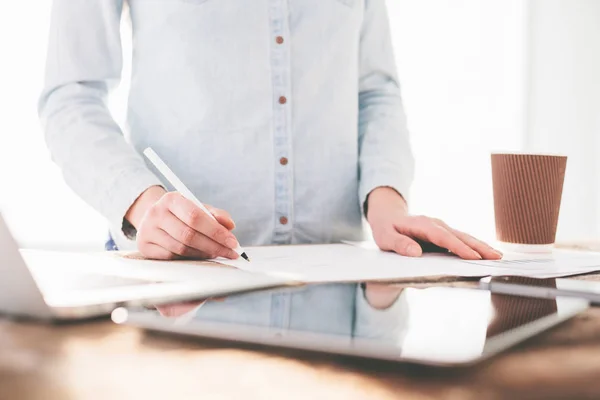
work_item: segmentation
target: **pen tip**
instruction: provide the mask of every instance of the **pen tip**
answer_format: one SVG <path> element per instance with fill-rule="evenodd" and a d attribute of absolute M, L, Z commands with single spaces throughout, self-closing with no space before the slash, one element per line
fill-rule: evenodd
<path fill-rule="evenodd" d="M 241 254 L 241 257 L 245 259 L 246 261 L 250 262 L 250 259 L 245 252 Z"/>

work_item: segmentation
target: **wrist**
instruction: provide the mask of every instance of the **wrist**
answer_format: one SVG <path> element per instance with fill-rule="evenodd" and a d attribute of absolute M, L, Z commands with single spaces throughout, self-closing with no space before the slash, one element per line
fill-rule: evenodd
<path fill-rule="evenodd" d="M 408 206 L 403 196 L 394 189 L 390 187 L 377 187 L 368 194 L 365 206 L 365 215 L 368 220 L 368 213 L 370 209 L 392 208 L 397 212 L 399 211 L 408 214 Z"/>
<path fill-rule="evenodd" d="M 155 203 L 159 201 L 166 192 L 166 190 L 160 186 L 152 186 L 144 191 L 135 201 L 128 210 L 125 216 L 125 220 L 129 222 L 135 229 L 138 229 L 146 213 Z"/>

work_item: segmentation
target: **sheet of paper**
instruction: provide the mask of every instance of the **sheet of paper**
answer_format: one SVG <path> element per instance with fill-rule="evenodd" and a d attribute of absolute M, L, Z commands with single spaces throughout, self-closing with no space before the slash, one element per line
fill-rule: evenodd
<path fill-rule="evenodd" d="M 115 252 L 101 252 L 85 253 L 30 250 L 21 250 L 21 254 L 32 272 L 36 275 L 42 275 L 48 272 L 58 276 L 69 273 L 89 273 L 160 282 L 199 280 L 205 279 L 209 276 L 241 273 L 233 268 L 226 268 L 221 265 L 198 261 L 160 261 L 148 260 L 138 257 L 130 257 L 129 253 Z"/>
<path fill-rule="evenodd" d="M 469 263 L 499 269 L 498 274 L 502 274 L 504 270 L 518 271 L 520 275 L 534 277 L 555 277 L 572 275 L 597 271 L 600 270 L 600 257 L 597 255 L 560 255 L 530 258 L 526 255 L 522 255 L 517 259 L 506 259 L 495 261 L 466 261 Z M 516 257 L 511 254 L 511 258 Z"/>
<path fill-rule="evenodd" d="M 424 277 L 453 275 L 468 277 L 487 276 L 498 270 L 494 268 L 478 265 L 468 264 L 451 255 L 445 254 L 427 254 L 420 258 L 403 257 L 396 254 L 374 250 L 365 249 L 345 244 L 332 244 L 328 245 L 312 245 L 257 247 L 250 247 L 244 248 L 252 260 L 251 264 L 244 260 L 231 260 L 219 259 L 215 261 L 249 271 L 283 276 L 306 282 L 328 282 L 374 280 L 389 280 Z"/>
<path fill-rule="evenodd" d="M 492 261 L 460 261 L 474 265 L 479 265 L 494 269 L 490 275 L 498 276 L 501 275 L 510 275 L 543 278 L 548 278 L 574 275 L 593 272 L 600 271 L 600 254 L 592 252 L 586 252 L 560 249 L 556 249 L 551 253 L 547 254 L 543 253 L 537 254 L 509 253 L 505 253 L 502 260 Z M 353 242 L 349 241 L 345 243 L 362 249 L 376 251 L 376 245 L 371 242 Z"/>

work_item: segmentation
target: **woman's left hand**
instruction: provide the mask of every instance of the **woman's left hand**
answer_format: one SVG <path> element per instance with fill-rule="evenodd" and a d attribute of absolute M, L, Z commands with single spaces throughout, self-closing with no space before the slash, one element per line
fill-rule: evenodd
<path fill-rule="evenodd" d="M 422 255 L 423 249 L 419 243 L 429 243 L 447 250 L 464 259 L 471 260 L 496 260 L 502 258 L 502 254 L 487 244 L 465 233 L 452 228 L 439 219 L 422 216 L 413 216 L 408 214 L 405 200 L 393 188 L 381 187 L 372 191 L 368 198 L 368 210 L 367 219 L 372 229 L 374 238 L 381 250 L 392 251 L 405 256 L 418 257 Z"/>

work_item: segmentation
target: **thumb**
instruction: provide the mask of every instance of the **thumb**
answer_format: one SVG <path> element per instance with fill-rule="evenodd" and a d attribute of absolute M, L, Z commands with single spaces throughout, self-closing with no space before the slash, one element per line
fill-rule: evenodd
<path fill-rule="evenodd" d="M 420 257 L 423 252 L 421 246 L 414 240 L 408 237 L 397 232 L 389 232 L 384 240 L 385 246 L 380 246 L 382 250 L 393 251 L 401 255 L 411 257 Z"/>
<path fill-rule="evenodd" d="M 236 227 L 235 223 L 229 213 L 223 210 L 206 205 L 207 209 L 211 212 L 218 222 L 226 228 L 231 231 Z"/>

